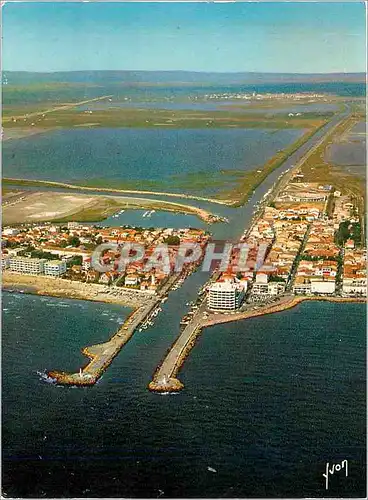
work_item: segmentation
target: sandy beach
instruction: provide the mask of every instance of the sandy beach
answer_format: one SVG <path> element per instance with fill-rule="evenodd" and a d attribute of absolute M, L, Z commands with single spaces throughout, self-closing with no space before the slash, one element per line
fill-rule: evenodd
<path fill-rule="evenodd" d="M 27 293 L 65 298 L 86 300 L 120 304 L 124 306 L 135 308 L 141 305 L 143 300 L 144 302 L 153 295 L 148 295 L 143 292 L 129 291 L 117 289 L 112 289 L 104 285 L 88 283 L 84 283 L 58 278 L 42 276 L 34 276 L 5 271 L 2 275 L 2 287 L 6 290 L 22 290 Z"/>

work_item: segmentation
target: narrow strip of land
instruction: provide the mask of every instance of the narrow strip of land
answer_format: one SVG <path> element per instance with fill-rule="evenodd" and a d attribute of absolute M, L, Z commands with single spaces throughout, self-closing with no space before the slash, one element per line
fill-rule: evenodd
<path fill-rule="evenodd" d="M 26 179 L 6 177 L 2 179 L 4 184 L 12 184 L 30 186 L 41 186 L 60 187 L 66 189 L 85 191 L 104 192 L 110 193 L 133 194 L 137 194 L 156 195 L 170 197 L 189 199 L 208 202 L 223 205 L 233 205 L 233 200 L 220 200 L 216 198 L 212 198 L 204 197 L 182 193 L 175 193 L 155 191 L 139 190 L 131 190 L 108 188 L 83 186 L 55 181 L 35 180 L 30 180 Z"/>
<path fill-rule="evenodd" d="M 208 318 L 204 319 L 202 313 L 205 308 L 203 308 L 206 298 L 188 326 L 183 331 L 170 350 L 168 354 L 162 363 L 157 369 L 148 387 L 153 392 L 163 393 L 172 392 L 177 392 L 184 388 L 184 384 L 176 377 L 190 351 L 194 345 L 203 328 L 220 324 L 247 319 L 268 314 L 280 312 L 294 307 L 306 300 L 338 302 L 361 302 L 366 303 L 366 299 L 354 298 L 327 297 L 293 296 L 285 296 L 276 304 L 255 308 L 249 311 L 234 313 L 226 315 L 213 313 Z"/>
<path fill-rule="evenodd" d="M 3 198 L 3 224 L 36 223 L 40 221 L 57 222 L 63 223 L 71 221 L 84 222 L 96 222 L 101 221 L 122 210 L 133 209 L 145 209 L 166 211 L 196 216 L 200 219 L 209 224 L 222 221 L 226 222 L 225 218 L 198 207 L 186 204 L 152 198 L 143 198 L 123 196 L 113 196 L 93 194 L 87 194 L 60 192 L 47 190 L 39 192 L 35 191 L 22 191 L 14 193 L 5 194 Z"/>
<path fill-rule="evenodd" d="M 3 117 L 3 123 L 10 122 L 14 120 L 23 119 L 27 119 L 48 114 L 53 113 L 59 111 L 63 111 L 71 109 L 75 107 L 98 101 L 105 100 L 112 97 L 112 95 L 105 95 L 94 98 L 77 102 L 64 104 L 60 106 L 56 106 L 52 108 L 47 109 L 15 116 L 8 116 Z"/>
<path fill-rule="evenodd" d="M 162 299 L 179 278 L 181 274 L 175 274 L 170 277 L 158 295 L 156 295 L 151 298 L 146 298 L 145 303 L 133 312 L 119 329 L 107 342 L 86 347 L 82 351 L 91 361 L 77 373 L 69 373 L 53 370 L 46 374 L 56 383 L 60 385 L 65 385 L 88 386 L 95 384 L 122 348 L 130 339 L 136 330 L 158 306 Z"/>

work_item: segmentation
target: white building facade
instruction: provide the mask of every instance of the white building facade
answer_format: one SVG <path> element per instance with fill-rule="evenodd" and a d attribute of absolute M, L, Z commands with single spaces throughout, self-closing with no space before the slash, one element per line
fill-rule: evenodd
<path fill-rule="evenodd" d="M 44 263 L 44 274 L 48 276 L 56 276 L 54 277 L 60 276 L 66 272 L 66 263 L 65 261 L 57 260 L 50 260 Z"/>
<path fill-rule="evenodd" d="M 12 257 L 9 262 L 11 271 L 17 272 L 25 274 L 31 274 L 35 275 L 44 274 L 44 267 L 46 259 L 31 258 L 23 257 Z"/>
<path fill-rule="evenodd" d="M 239 308 L 245 296 L 245 286 L 234 282 L 227 281 L 225 282 L 218 282 L 213 284 L 209 286 L 208 301 L 208 305 L 209 309 L 220 310 L 234 310 Z"/>
<path fill-rule="evenodd" d="M 360 295 L 366 297 L 367 295 L 367 279 L 366 277 L 363 277 L 359 278 L 344 278 L 343 281 L 343 285 L 342 289 L 344 294 L 349 295 Z"/>

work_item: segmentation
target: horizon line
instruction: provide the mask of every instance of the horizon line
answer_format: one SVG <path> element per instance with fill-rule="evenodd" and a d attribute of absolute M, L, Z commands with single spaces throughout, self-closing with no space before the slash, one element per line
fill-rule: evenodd
<path fill-rule="evenodd" d="M 56 70 L 10 70 L 2 69 L 0 73 L 48 73 L 46 74 L 58 73 L 93 72 L 137 72 L 152 73 L 156 72 L 167 73 L 185 73 L 208 74 L 227 74 L 231 75 L 246 74 L 257 74 L 280 75 L 330 75 L 341 74 L 345 75 L 358 74 L 367 75 L 366 71 L 338 71 L 322 73 L 323 72 L 281 72 L 259 71 L 202 71 L 185 69 L 181 70 L 171 69 L 173 70 L 159 70 L 161 69 L 153 70 L 131 69 L 100 69 Z"/>

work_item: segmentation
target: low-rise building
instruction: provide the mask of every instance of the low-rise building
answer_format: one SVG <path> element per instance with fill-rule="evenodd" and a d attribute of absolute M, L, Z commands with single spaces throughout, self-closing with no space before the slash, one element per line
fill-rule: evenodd
<path fill-rule="evenodd" d="M 262 283 L 258 282 L 254 283 L 252 290 L 252 295 L 266 296 L 275 296 L 285 291 L 286 284 L 284 282 L 274 281 L 275 282 L 270 282 Z"/>
<path fill-rule="evenodd" d="M 20 232 L 19 229 L 10 227 L 8 227 L 3 229 L 2 234 L 4 236 L 17 236 L 19 233 Z"/>
<path fill-rule="evenodd" d="M 344 294 L 349 295 L 360 295 L 366 297 L 367 295 L 367 278 L 365 277 L 345 278 L 344 276 L 342 290 Z"/>
<path fill-rule="evenodd" d="M 12 257 L 9 262 L 11 271 L 17 272 L 25 274 L 33 274 L 35 275 L 44 274 L 44 267 L 46 259 L 31 258 L 23 257 Z"/>
<path fill-rule="evenodd" d="M 311 283 L 308 281 L 303 281 L 297 282 L 296 281 L 293 287 L 293 293 L 297 295 L 310 295 L 311 293 Z"/>
<path fill-rule="evenodd" d="M 334 280 L 314 280 L 312 279 L 310 285 L 311 283 L 311 294 L 315 293 L 324 295 L 327 294 L 333 294 L 335 291 L 336 285 Z"/>
<path fill-rule="evenodd" d="M 50 260 L 44 263 L 44 274 L 48 276 L 59 276 L 63 275 L 66 271 L 66 262 L 61 260 Z"/>
<path fill-rule="evenodd" d="M 127 286 L 135 286 L 139 284 L 139 278 L 137 274 L 130 274 L 126 276 L 124 280 L 124 284 Z"/>
<path fill-rule="evenodd" d="M 83 259 L 82 268 L 87 271 L 87 270 L 91 269 L 91 257 L 89 256 L 83 256 Z"/>
<path fill-rule="evenodd" d="M 8 254 L 10 256 L 19 256 L 17 255 L 24 251 L 24 248 L 22 247 L 18 247 L 14 248 L 7 248 Z"/>

